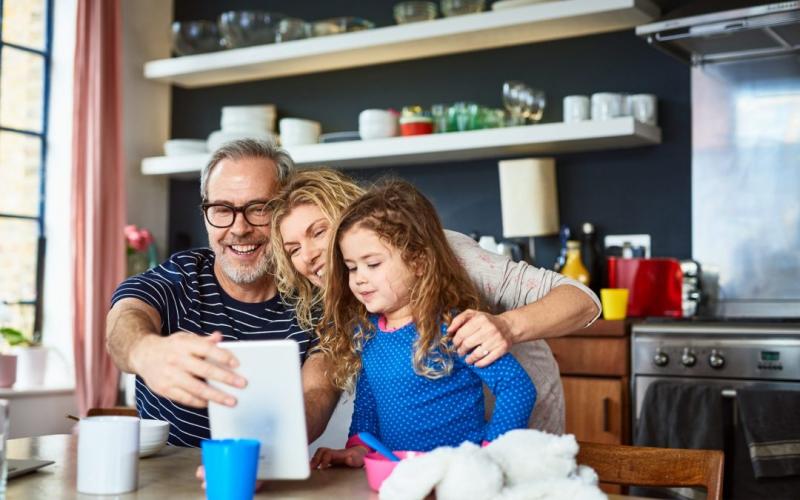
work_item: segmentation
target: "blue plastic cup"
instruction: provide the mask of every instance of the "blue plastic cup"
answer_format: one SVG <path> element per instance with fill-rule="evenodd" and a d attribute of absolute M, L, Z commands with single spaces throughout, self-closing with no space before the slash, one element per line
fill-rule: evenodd
<path fill-rule="evenodd" d="M 201 442 L 202 452 L 202 459 L 205 471 L 206 489 L 206 496 L 208 500 L 249 500 L 253 498 L 257 476 L 259 457 L 260 441 L 251 439 L 225 439 L 223 440 L 205 440 Z"/>

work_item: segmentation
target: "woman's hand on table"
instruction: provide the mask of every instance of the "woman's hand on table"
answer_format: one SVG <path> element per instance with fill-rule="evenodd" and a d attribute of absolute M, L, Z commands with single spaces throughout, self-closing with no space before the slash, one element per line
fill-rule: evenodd
<path fill-rule="evenodd" d="M 205 480 L 204 467 L 203 465 L 198 465 L 196 472 L 196 478 L 202 481 L 202 488 L 206 490 L 206 484 Z M 262 480 L 257 480 L 255 484 L 255 493 L 262 489 L 266 482 Z"/>
<path fill-rule="evenodd" d="M 355 468 L 364 466 L 364 456 L 369 452 L 364 446 L 354 446 L 349 448 L 336 450 L 322 447 L 317 450 L 311 460 L 310 465 L 312 469 L 323 468 L 327 468 L 336 465 L 344 465 Z"/>
<path fill-rule="evenodd" d="M 455 316 L 448 328 L 448 334 L 453 337 L 453 343 L 460 356 L 467 356 L 466 362 L 480 368 L 488 366 L 508 352 L 512 344 L 513 335 L 510 322 L 504 315 L 494 315 L 484 312 L 468 309 Z"/>

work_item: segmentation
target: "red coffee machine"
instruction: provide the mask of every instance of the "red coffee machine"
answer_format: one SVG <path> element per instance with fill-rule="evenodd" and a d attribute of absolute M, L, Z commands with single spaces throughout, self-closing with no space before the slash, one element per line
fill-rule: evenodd
<path fill-rule="evenodd" d="M 608 257 L 608 283 L 610 288 L 625 288 L 629 290 L 629 298 L 627 316 L 632 317 L 662 316 L 669 317 L 682 317 L 682 293 L 683 275 L 679 260 L 670 258 L 630 258 Z"/>

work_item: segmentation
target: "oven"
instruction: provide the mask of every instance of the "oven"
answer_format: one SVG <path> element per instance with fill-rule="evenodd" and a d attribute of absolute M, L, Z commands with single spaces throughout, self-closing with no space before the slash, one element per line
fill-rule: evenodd
<path fill-rule="evenodd" d="M 632 427 L 634 437 L 647 388 L 655 381 L 694 382 L 718 387 L 723 398 L 723 422 L 718 423 L 725 430 L 725 498 L 747 498 L 736 479 L 748 471 L 741 469 L 749 465 L 749 459 L 743 459 L 737 440 L 740 434 L 736 390 L 747 387 L 766 390 L 800 390 L 800 322 L 774 319 L 743 321 L 714 321 L 692 320 L 649 321 L 632 326 L 632 381 Z"/>

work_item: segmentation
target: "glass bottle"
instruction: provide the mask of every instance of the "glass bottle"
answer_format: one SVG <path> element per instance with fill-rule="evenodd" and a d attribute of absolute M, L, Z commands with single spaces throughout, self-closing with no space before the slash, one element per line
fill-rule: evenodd
<path fill-rule="evenodd" d="M 565 264 L 561 270 L 561 274 L 574 279 L 587 286 L 590 281 L 590 277 L 589 273 L 581 259 L 581 255 L 580 242 L 576 240 L 569 240 L 567 243 L 567 255 Z"/>
<path fill-rule="evenodd" d="M 560 239 L 560 253 L 557 258 L 554 264 L 554 271 L 560 272 L 566 262 L 567 246 L 567 242 L 570 238 L 570 228 L 566 225 L 562 225 L 559 233 Z"/>
<path fill-rule="evenodd" d="M 589 222 L 585 222 L 582 226 L 581 249 L 581 257 L 590 277 L 590 282 L 588 286 L 596 293 L 599 293 L 600 285 L 600 270 L 599 253 L 597 248 L 595 226 Z"/>

